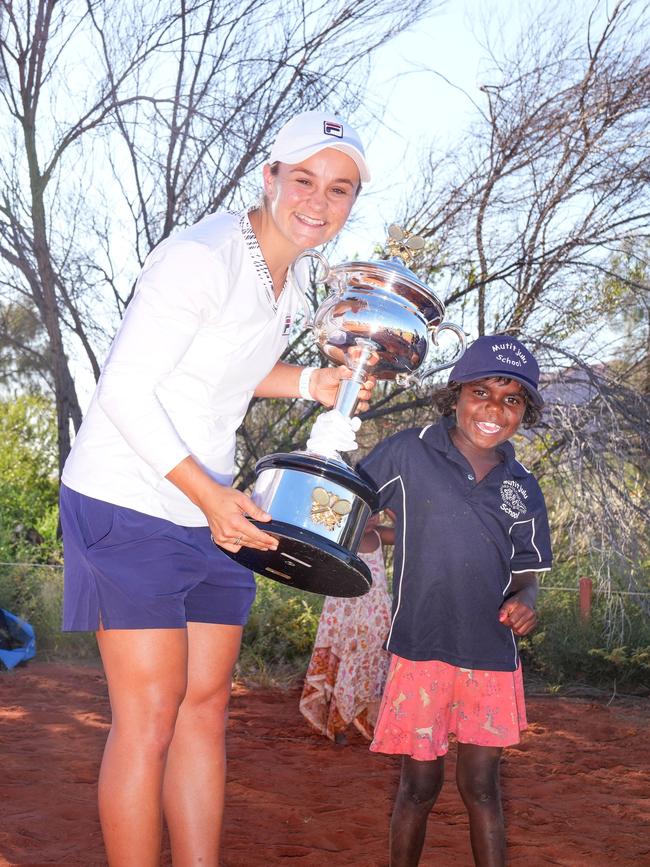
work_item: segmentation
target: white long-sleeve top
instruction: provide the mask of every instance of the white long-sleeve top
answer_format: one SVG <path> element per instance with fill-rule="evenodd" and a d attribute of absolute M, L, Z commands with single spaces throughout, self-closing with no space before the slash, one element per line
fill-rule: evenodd
<path fill-rule="evenodd" d="M 288 282 L 276 302 L 269 272 L 246 214 L 214 213 L 165 240 L 149 254 L 139 278 L 135 293 L 114 340 L 87 413 L 65 465 L 62 480 L 70 488 L 86 495 L 188 526 L 207 525 L 204 514 L 164 476 L 189 454 L 193 456 L 215 480 L 228 486 L 232 481 L 236 433 L 257 385 L 267 376 L 285 349 L 293 318 L 300 302 L 298 291 Z"/>

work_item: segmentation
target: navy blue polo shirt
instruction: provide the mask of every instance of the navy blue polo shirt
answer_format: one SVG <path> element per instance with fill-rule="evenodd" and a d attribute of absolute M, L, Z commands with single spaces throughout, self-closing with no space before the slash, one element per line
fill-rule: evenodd
<path fill-rule="evenodd" d="M 450 416 L 428 427 L 401 431 L 378 445 L 359 465 L 357 470 L 379 489 L 380 509 L 391 508 L 396 514 L 396 536 L 393 577 L 393 610 L 391 628 L 386 644 L 388 651 L 411 660 L 440 660 L 462 668 L 502 671 L 514 671 L 519 663 L 514 633 L 498 621 L 498 611 L 508 594 L 512 573 L 550 570 L 552 559 L 547 514 L 543 495 L 535 478 L 516 458 L 510 441 L 498 447 L 503 460 L 477 484 L 470 464 L 453 443 L 448 432 L 456 420 Z"/>

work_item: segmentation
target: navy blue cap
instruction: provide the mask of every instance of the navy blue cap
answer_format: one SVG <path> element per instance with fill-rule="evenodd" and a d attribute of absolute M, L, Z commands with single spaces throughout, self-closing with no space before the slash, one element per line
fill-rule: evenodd
<path fill-rule="evenodd" d="M 508 335 L 481 336 L 471 344 L 450 372 L 448 382 L 469 382 L 492 377 L 507 377 L 521 383 L 529 392 L 534 403 L 541 407 L 544 402 L 537 389 L 539 378 L 539 366 L 531 352 L 518 340 Z"/>

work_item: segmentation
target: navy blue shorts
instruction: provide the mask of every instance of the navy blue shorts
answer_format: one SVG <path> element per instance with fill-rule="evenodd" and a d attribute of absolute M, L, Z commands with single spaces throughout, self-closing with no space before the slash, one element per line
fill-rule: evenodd
<path fill-rule="evenodd" d="M 209 527 L 183 527 L 168 521 L 80 494 L 62 485 L 60 495 L 60 509 L 64 548 L 64 596 L 63 631 L 96 631 L 100 624 L 107 629 L 184 628 L 188 622 L 244 625 L 255 596 L 254 574 L 231 559 L 211 542 Z"/>

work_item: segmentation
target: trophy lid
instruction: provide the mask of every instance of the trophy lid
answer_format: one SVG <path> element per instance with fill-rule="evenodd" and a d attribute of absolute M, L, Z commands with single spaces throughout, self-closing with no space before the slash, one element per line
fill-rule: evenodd
<path fill-rule="evenodd" d="M 398 290 L 398 294 L 413 300 L 420 299 L 424 306 L 430 306 L 444 313 L 444 304 L 427 284 L 422 281 L 408 266 L 425 245 L 424 239 L 417 235 L 408 235 L 398 226 L 393 224 L 388 227 L 388 238 L 385 247 L 388 258 L 363 261 L 359 260 L 344 262 L 334 267 L 331 271 L 344 283 L 359 282 L 387 289 Z"/>
<path fill-rule="evenodd" d="M 359 285 L 390 291 L 410 301 L 423 312 L 431 310 L 431 317 L 438 318 L 444 314 L 444 304 L 428 285 L 421 280 L 398 258 L 373 260 L 344 262 L 332 268 L 333 275 L 339 279 L 341 285 Z"/>

